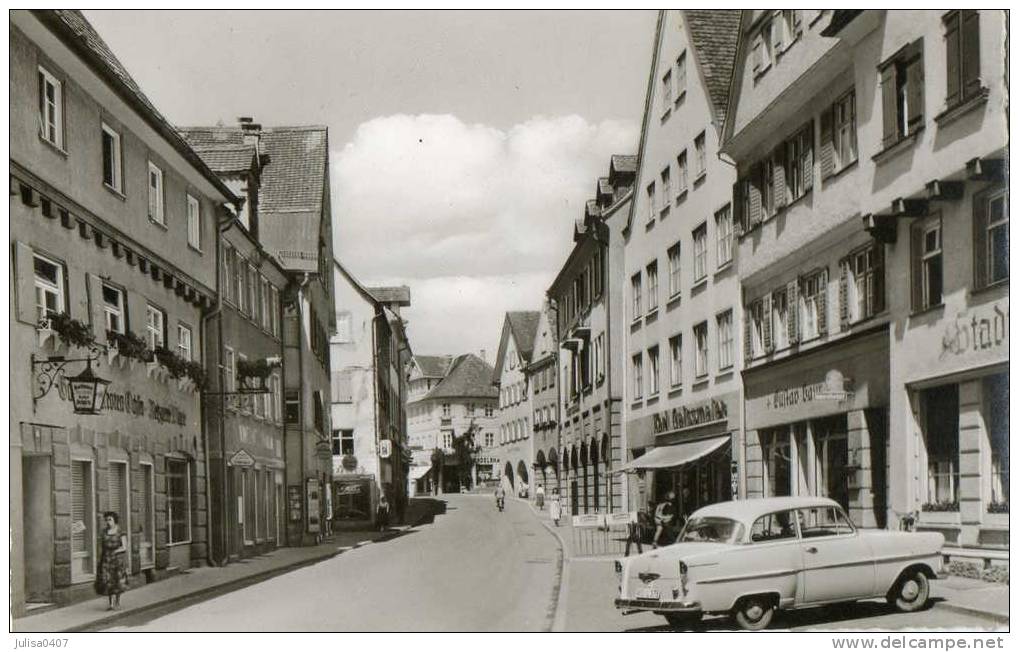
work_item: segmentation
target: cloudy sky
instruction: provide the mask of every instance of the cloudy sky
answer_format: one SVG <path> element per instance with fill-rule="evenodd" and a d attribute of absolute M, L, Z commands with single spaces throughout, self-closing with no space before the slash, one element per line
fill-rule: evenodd
<path fill-rule="evenodd" d="M 183 125 L 233 123 L 238 116 L 252 116 L 263 125 L 324 124 L 330 128 L 332 194 L 336 255 L 366 284 L 408 284 L 413 304 L 406 312 L 412 345 L 416 353 L 456 353 L 486 349 L 492 362 L 505 310 L 539 308 L 547 287 L 570 251 L 573 224 L 613 153 L 633 153 L 636 149 L 655 19 L 654 12 L 157 12 L 87 11 L 87 16 L 152 100 L 171 121 Z"/>

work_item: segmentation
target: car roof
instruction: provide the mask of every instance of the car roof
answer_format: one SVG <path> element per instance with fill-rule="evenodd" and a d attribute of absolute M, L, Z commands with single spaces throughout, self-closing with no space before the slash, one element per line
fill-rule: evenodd
<path fill-rule="evenodd" d="M 725 517 L 746 523 L 750 523 L 760 516 L 777 511 L 802 508 L 838 506 L 837 502 L 829 498 L 807 496 L 805 497 L 784 497 L 764 498 L 730 501 L 711 504 L 699 509 L 690 516 L 695 517 Z"/>

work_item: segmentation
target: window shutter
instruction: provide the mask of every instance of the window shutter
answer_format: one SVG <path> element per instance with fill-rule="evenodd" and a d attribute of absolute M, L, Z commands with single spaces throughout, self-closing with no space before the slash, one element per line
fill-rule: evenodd
<path fill-rule="evenodd" d="M 115 512 L 120 520 L 120 524 L 126 531 L 127 523 L 127 515 L 124 510 L 125 506 L 124 496 L 125 476 L 125 471 L 126 465 L 119 463 L 111 463 L 108 472 L 109 511 Z"/>
<path fill-rule="evenodd" d="M 147 342 L 148 341 L 146 325 L 147 301 L 145 297 L 135 292 L 128 291 L 126 299 L 128 312 L 126 323 L 130 330 Z"/>
<path fill-rule="evenodd" d="M 782 10 L 777 10 L 775 17 L 771 20 L 770 29 L 773 47 L 773 50 L 776 54 L 781 51 L 783 43 L 783 23 Z"/>
<path fill-rule="evenodd" d="M 87 535 L 90 530 L 87 515 L 88 485 L 86 477 L 87 471 L 87 463 L 79 461 L 71 461 L 71 519 L 72 525 L 77 522 L 83 522 L 86 528 L 81 530 L 71 527 L 71 546 L 72 552 L 82 553 L 87 551 Z"/>
<path fill-rule="evenodd" d="M 69 307 L 69 314 L 74 318 L 84 322 L 88 322 L 90 318 L 89 309 L 89 301 L 88 292 L 86 284 L 86 277 L 84 273 L 77 273 L 71 274 L 69 270 L 65 266 L 65 278 L 67 282 L 67 304 Z"/>
<path fill-rule="evenodd" d="M 763 180 L 763 165 L 758 164 L 753 167 L 750 179 L 749 189 L 750 195 L 750 213 L 748 221 L 749 226 L 752 228 L 761 222 L 762 216 L 762 206 L 761 187 Z"/>
<path fill-rule="evenodd" d="M 961 28 L 962 44 L 961 55 L 963 94 L 967 98 L 975 95 L 979 90 L 981 85 L 980 74 L 980 58 L 979 15 L 976 10 L 961 10 Z"/>
<path fill-rule="evenodd" d="M 787 195 L 785 179 L 785 173 L 786 151 L 785 143 L 781 143 L 772 151 L 773 171 L 773 181 L 774 203 L 776 210 L 785 206 L 787 202 Z"/>
<path fill-rule="evenodd" d="M 827 308 L 828 286 L 828 272 L 827 268 L 821 271 L 820 286 L 820 292 L 818 296 L 818 306 L 817 327 L 819 335 L 824 335 L 827 331 L 828 310 Z"/>
<path fill-rule="evenodd" d="M 733 185 L 732 196 L 732 200 L 733 222 L 736 229 L 738 229 L 738 236 L 747 230 L 744 223 L 745 217 L 742 212 L 743 206 L 743 197 L 742 192 L 745 179 L 740 177 Z"/>
<path fill-rule="evenodd" d="M 793 22 L 793 30 L 795 35 L 798 36 L 802 34 L 802 10 L 792 10 Z"/>
<path fill-rule="evenodd" d="M 846 330 L 849 325 L 849 299 L 848 295 L 849 287 L 849 260 L 841 260 L 840 265 L 839 300 L 839 313 L 841 329 Z"/>
<path fill-rule="evenodd" d="M 813 181 L 814 155 L 814 129 L 813 122 L 811 119 L 801 133 L 801 145 L 802 149 L 801 158 L 803 185 L 805 191 L 812 189 Z"/>
<path fill-rule="evenodd" d="M 97 342 L 104 345 L 107 341 L 105 315 L 103 308 L 102 281 L 99 277 L 93 274 L 87 274 L 86 281 L 88 291 L 89 313 L 92 330 Z"/>
<path fill-rule="evenodd" d="M 770 292 L 764 296 L 762 303 L 763 307 L 762 311 L 763 315 L 762 324 L 763 324 L 762 333 L 763 347 L 766 353 L 772 351 L 773 345 L 771 327 L 772 316 L 771 314 L 772 298 Z"/>
<path fill-rule="evenodd" d="M 974 289 L 981 289 L 987 286 L 988 282 L 987 263 L 987 234 L 988 208 L 987 195 L 982 193 L 974 196 L 973 217 L 973 247 L 972 254 L 974 277 Z"/>
<path fill-rule="evenodd" d="M 872 305 L 874 314 L 882 312 L 885 307 L 885 265 L 884 244 L 875 240 L 873 247 L 873 261 L 874 275 Z"/>
<path fill-rule="evenodd" d="M 882 114 L 882 144 L 885 149 L 895 143 L 898 137 L 897 126 L 897 106 L 895 84 L 895 65 L 890 62 L 881 72 Z"/>
<path fill-rule="evenodd" d="M 957 10 L 950 13 L 945 20 L 945 29 L 947 85 L 946 104 L 951 107 L 961 100 L 961 72 L 960 68 L 961 58 L 961 33 L 959 27 L 961 13 Z"/>
<path fill-rule="evenodd" d="M 798 292 L 799 285 L 798 280 L 792 280 L 787 285 L 787 333 L 788 341 L 790 345 L 797 342 L 799 333 L 798 324 L 799 313 Z"/>
<path fill-rule="evenodd" d="M 820 161 L 821 167 L 822 179 L 826 179 L 834 173 L 835 165 L 834 134 L 835 106 L 833 106 L 822 112 L 820 121 L 821 139 Z"/>
<path fill-rule="evenodd" d="M 29 325 L 36 326 L 36 317 L 33 252 L 31 248 L 20 242 L 15 242 L 13 252 L 16 275 L 16 311 L 18 320 Z"/>
<path fill-rule="evenodd" d="M 909 63 L 907 69 L 908 121 L 910 134 L 923 123 L 924 113 L 924 75 L 922 42 L 918 42 L 917 46 L 918 56 Z"/>
<path fill-rule="evenodd" d="M 913 312 L 921 310 L 923 306 L 922 273 L 922 246 L 923 232 L 921 220 L 915 220 L 910 229 L 910 252 L 909 252 L 911 264 L 911 304 Z"/>
<path fill-rule="evenodd" d="M 745 307 L 743 313 L 743 355 L 745 363 L 749 364 L 752 359 L 751 324 L 752 318 L 752 312 L 749 307 Z"/>
<path fill-rule="evenodd" d="M 752 61 L 753 61 L 753 71 L 756 72 L 760 70 L 762 63 L 761 56 L 763 43 L 760 34 L 754 37 Z M 40 89 L 40 109 L 42 106 L 42 92 Z M 40 75 L 40 81 L 41 79 L 41 73 Z"/>

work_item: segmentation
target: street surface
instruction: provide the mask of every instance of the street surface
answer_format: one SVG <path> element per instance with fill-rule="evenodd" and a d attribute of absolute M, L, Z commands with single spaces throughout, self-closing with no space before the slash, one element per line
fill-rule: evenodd
<path fill-rule="evenodd" d="M 394 539 L 357 548 L 327 560 L 197 604 L 127 618 L 108 631 L 216 632 L 221 631 L 545 631 L 550 627 L 559 546 L 524 503 L 508 499 L 505 512 L 498 513 L 491 495 L 440 495 L 447 504 L 446 513 Z"/>

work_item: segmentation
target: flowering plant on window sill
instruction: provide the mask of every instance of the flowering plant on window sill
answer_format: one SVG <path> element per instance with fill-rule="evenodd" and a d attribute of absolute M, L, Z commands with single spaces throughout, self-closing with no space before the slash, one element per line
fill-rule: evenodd
<path fill-rule="evenodd" d="M 144 340 L 132 332 L 120 333 L 116 331 L 107 330 L 107 338 L 110 344 L 110 350 L 115 349 L 118 355 L 127 360 L 132 361 L 148 362 L 152 361 L 154 355 L 147 345 Z"/>
<path fill-rule="evenodd" d="M 928 503 L 924 503 L 921 507 L 922 512 L 959 512 L 959 501 L 938 501 L 940 502 Z"/>
<path fill-rule="evenodd" d="M 87 348 L 95 344 L 95 337 L 88 325 L 72 317 L 64 311 L 40 320 L 39 327 L 40 331 L 48 330 L 56 334 L 59 339 L 69 347 Z"/>
<path fill-rule="evenodd" d="M 992 501 L 987 504 L 987 514 L 1009 514 L 1009 501 L 1005 500 L 1003 501 Z"/>

